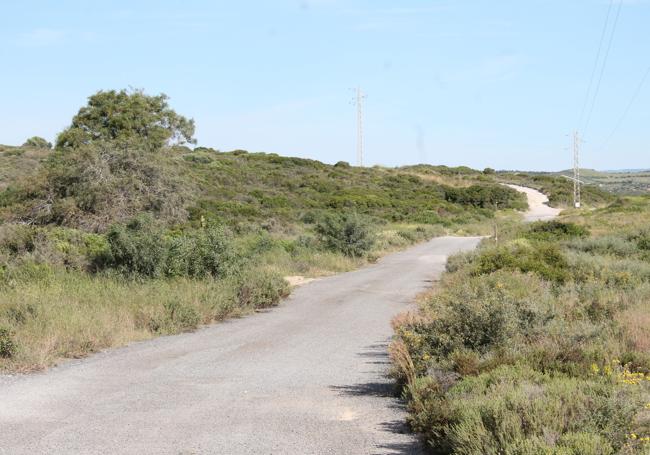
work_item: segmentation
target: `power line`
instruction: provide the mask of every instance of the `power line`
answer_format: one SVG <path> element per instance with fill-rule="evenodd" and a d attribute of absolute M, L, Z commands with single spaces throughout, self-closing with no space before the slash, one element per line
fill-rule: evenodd
<path fill-rule="evenodd" d="M 644 74 L 632 95 L 622 114 L 618 120 L 614 127 L 610 133 L 597 149 L 599 150 L 605 147 L 616 133 L 622 124 L 629 111 L 633 105 L 640 93 L 647 79 L 650 74 L 650 65 L 646 70 Z"/>
<path fill-rule="evenodd" d="M 614 36 L 617 24 L 620 14 L 623 0 L 619 0 L 617 11 L 614 20 L 611 31 L 609 37 L 608 44 L 604 56 L 602 64 L 600 71 L 598 80 L 592 101 L 585 123 L 583 130 L 583 133 L 587 131 L 599 92 L 604 72 Z"/>
<path fill-rule="evenodd" d="M 611 12 L 614 2 L 614 0 L 610 0 L 609 6 L 607 12 L 606 18 L 601 34 L 594 64 L 591 73 L 586 95 L 584 101 L 578 123 L 578 126 L 581 126 L 583 121 L 586 110 L 590 97 L 594 79 L 597 70 L 601 55 L 602 47 L 608 26 Z"/>

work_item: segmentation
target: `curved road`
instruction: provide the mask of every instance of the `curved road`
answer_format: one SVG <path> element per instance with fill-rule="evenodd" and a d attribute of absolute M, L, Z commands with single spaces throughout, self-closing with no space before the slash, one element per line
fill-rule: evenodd
<path fill-rule="evenodd" d="M 546 195 L 534 189 L 527 187 L 511 184 L 507 184 L 507 186 L 520 192 L 525 193 L 527 198 L 529 207 L 528 211 L 524 213 L 524 219 L 526 222 L 543 221 L 547 221 L 556 217 L 562 210 L 548 206 L 549 199 Z"/>
<path fill-rule="evenodd" d="M 67 362 L 45 373 L 26 376 L 0 377 L 0 454 L 300 454 L 417 454 L 420 450 L 418 442 L 404 427 L 405 414 L 400 402 L 392 396 L 391 381 L 385 376 L 389 367 L 386 349 L 392 332 L 388 321 L 443 272 L 447 255 L 476 247 L 481 238 L 442 237 L 384 258 L 376 264 L 360 270 L 315 281 L 298 288 L 286 302 L 271 311 L 211 326 L 190 334 L 161 338 L 101 353 L 84 360 Z"/>

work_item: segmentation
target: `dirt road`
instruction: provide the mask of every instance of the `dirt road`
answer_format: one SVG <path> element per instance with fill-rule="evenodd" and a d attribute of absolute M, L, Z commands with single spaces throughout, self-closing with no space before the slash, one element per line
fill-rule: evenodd
<path fill-rule="evenodd" d="M 528 199 L 529 209 L 524 215 L 524 219 L 528 222 L 539 221 L 547 221 L 556 217 L 561 211 L 561 209 L 553 208 L 548 206 L 548 197 L 542 193 L 534 189 L 517 185 L 509 184 L 507 186 L 521 192 L 525 193 Z"/>

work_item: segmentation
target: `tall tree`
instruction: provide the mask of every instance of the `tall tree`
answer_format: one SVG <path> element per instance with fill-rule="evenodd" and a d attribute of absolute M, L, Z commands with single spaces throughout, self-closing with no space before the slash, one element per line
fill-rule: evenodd
<path fill-rule="evenodd" d="M 108 91 L 100 91 L 88 98 L 88 104 L 82 107 L 72 120 L 72 124 L 57 136 L 56 149 L 74 148 L 95 142 L 114 141 L 141 141 L 152 149 L 157 149 L 165 145 L 195 143 L 194 134 L 194 121 L 177 114 L 167 103 L 168 97 L 164 94 L 153 96 L 147 95 L 141 90 L 112 90 Z"/>

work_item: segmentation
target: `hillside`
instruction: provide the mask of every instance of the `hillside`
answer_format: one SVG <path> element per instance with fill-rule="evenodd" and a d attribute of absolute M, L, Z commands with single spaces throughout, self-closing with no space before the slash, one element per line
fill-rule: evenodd
<path fill-rule="evenodd" d="M 503 224 L 517 219 L 512 209 L 525 208 L 524 196 L 471 169 L 435 167 L 393 169 L 353 167 L 346 163 L 330 165 L 311 160 L 244 151 L 222 152 L 203 147 L 153 145 L 137 137 L 124 137 L 51 150 L 5 146 L 0 153 L 0 168 L 4 170 L 0 188 L 0 370 L 27 370 L 47 367 L 61 358 L 82 356 L 100 349 L 133 341 L 182 331 L 277 304 L 288 291 L 286 276 L 319 276 L 354 269 L 392 251 L 446 233 L 490 233 L 496 216 Z"/>
<path fill-rule="evenodd" d="M 130 150 L 126 152 L 103 151 L 90 158 L 53 152 L 45 166 L 34 158 L 34 152 L 18 147 L 0 154 L 1 168 L 16 169 L 15 174 L 4 174 L 0 184 L 7 189 L 0 197 L 0 215 L 7 221 L 25 221 L 39 225 L 59 224 L 91 231 L 104 231 L 111 223 L 124 221 L 149 206 L 156 215 L 172 224 L 187 224 L 195 226 L 203 220 L 234 226 L 247 223 L 288 226 L 308 222 L 329 211 L 349 210 L 390 222 L 402 221 L 447 226 L 490 218 L 495 202 L 506 208 L 523 208 L 526 202 L 516 193 L 501 187 L 478 171 L 457 174 L 453 168 L 440 167 L 400 168 L 360 168 L 341 163 L 332 166 L 312 160 L 241 151 L 223 153 L 207 148 L 173 147 L 151 154 Z M 114 165 L 119 160 L 130 166 L 128 173 L 118 169 L 102 173 L 103 182 L 97 180 L 94 169 Z M 121 206 L 115 200 L 125 200 L 125 186 L 133 186 L 126 202 Z M 156 188 L 155 194 L 147 190 L 143 185 Z M 134 175 L 141 181 L 133 182 Z M 21 185 L 30 190 L 20 190 Z"/>

